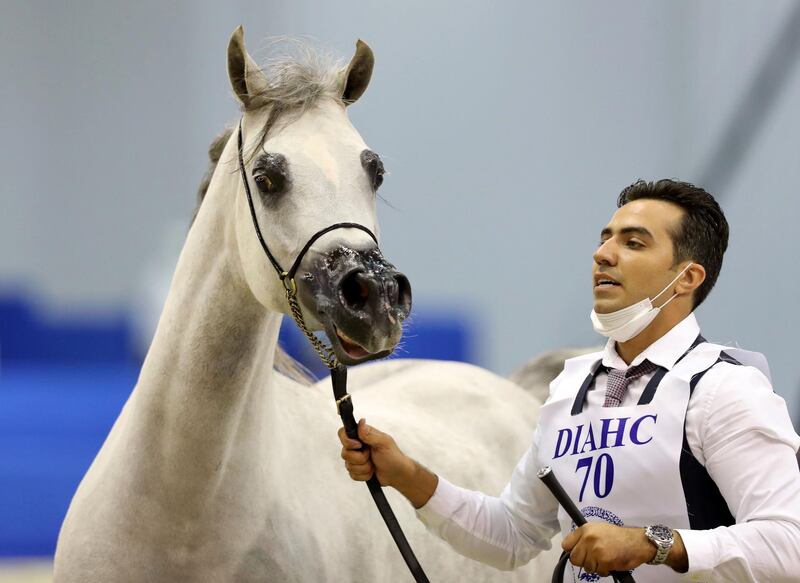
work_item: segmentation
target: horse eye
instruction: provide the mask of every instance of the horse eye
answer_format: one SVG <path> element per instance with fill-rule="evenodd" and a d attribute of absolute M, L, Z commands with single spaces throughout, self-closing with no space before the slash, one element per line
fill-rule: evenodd
<path fill-rule="evenodd" d="M 282 154 L 266 152 L 255 161 L 252 172 L 253 179 L 261 193 L 265 195 L 276 195 L 286 190 L 289 180 L 289 172 L 287 162 Z"/>
<path fill-rule="evenodd" d="M 283 185 L 283 181 L 281 175 L 270 175 L 263 173 L 255 176 L 254 179 L 260 191 L 265 194 L 275 194 L 280 191 Z"/>

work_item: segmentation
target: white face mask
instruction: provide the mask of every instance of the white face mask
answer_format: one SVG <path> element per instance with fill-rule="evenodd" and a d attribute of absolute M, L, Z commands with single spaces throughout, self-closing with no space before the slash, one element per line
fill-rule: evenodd
<path fill-rule="evenodd" d="M 674 294 L 663 304 L 657 308 L 652 305 L 652 301 L 659 297 L 677 281 L 688 269 L 694 263 L 689 263 L 661 292 L 652 298 L 646 298 L 632 305 L 607 314 L 599 314 L 592 310 L 590 316 L 594 330 L 598 333 L 619 342 L 625 342 L 636 336 L 652 323 L 663 307 L 678 295 Z"/>

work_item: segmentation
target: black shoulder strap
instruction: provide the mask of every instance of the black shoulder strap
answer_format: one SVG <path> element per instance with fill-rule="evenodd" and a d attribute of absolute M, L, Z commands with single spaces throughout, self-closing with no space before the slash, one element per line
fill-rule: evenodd
<path fill-rule="evenodd" d="M 588 375 L 585 379 L 580 388 L 573 403 L 571 413 L 572 417 L 581 413 L 585 404 L 588 391 L 593 387 L 597 375 L 601 372 L 606 372 L 606 367 L 602 365 L 602 360 L 597 360 L 592 366 Z"/>
<path fill-rule="evenodd" d="M 719 489 L 708 473 L 706 469 L 693 455 L 687 439 L 684 419 L 683 443 L 680 459 L 680 472 L 691 530 L 705 530 L 715 528 L 719 526 L 729 526 L 735 524 L 735 519 Z M 723 351 L 716 361 L 709 367 L 693 376 L 690 382 L 690 398 L 698 384 L 708 371 L 721 362 L 725 362 L 736 365 L 742 364 Z"/>
<path fill-rule="evenodd" d="M 646 386 L 638 402 L 639 405 L 649 404 L 653 399 L 657 389 L 661 381 L 668 371 L 663 367 L 660 366 Z M 676 360 L 675 364 L 679 363 L 682 360 L 701 343 L 706 342 L 705 338 L 700 333 L 688 349 Z"/>

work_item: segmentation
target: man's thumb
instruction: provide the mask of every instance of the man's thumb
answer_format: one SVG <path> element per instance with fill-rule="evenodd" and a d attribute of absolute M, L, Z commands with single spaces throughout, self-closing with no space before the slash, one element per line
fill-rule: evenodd
<path fill-rule="evenodd" d="M 358 435 L 362 442 L 369 445 L 376 445 L 381 443 L 383 435 L 379 430 L 367 424 L 365 419 L 361 418 L 358 424 Z"/>

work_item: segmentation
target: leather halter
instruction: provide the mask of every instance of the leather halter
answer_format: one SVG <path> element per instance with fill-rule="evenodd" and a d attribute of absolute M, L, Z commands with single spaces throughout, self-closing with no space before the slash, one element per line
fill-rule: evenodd
<path fill-rule="evenodd" d="M 304 246 L 288 271 L 284 270 L 269 249 L 260 229 L 244 164 L 243 151 L 242 119 L 238 126 L 238 159 L 241 176 L 246 193 L 251 216 L 256 234 L 263 250 L 282 282 L 293 318 L 298 326 L 304 333 L 330 371 L 334 397 L 337 409 L 348 437 L 355 440 L 360 441 L 354 416 L 351 396 L 347 392 L 347 368 L 336 360 L 331 349 L 327 347 L 309 331 L 305 324 L 299 303 L 296 298 L 297 286 L 294 277 L 305 255 L 313 244 L 323 235 L 336 229 L 345 228 L 354 228 L 366 232 L 378 246 L 377 238 L 368 228 L 358 223 L 344 222 L 334 224 L 320 230 L 313 235 Z M 373 475 L 366 483 L 379 511 L 414 579 L 419 583 L 430 583 L 413 552 L 387 500 L 377 477 Z"/>
<path fill-rule="evenodd" d="M 257 217 L 243 159 L 243 148 L 242 119 L 238 126 L 238 157 L 240 172 L 246 193 L 251 216 L 256 233 L 261 246 L 278 275 L 287 291 L 292 290 L 292 294 L 296 293 L 296 285 L 294 277 L 305 255 L 313 244 L 326 233 L 341 228 L 354 228 L 366 232 L 378 246 L 377 238 L 370 229 L 358 223 L 346 222 L 335 223 L 316 232 L 303 247 L 288 271 L 284 270 L 280 264 L 271 252 L 262 234 Z"/>

